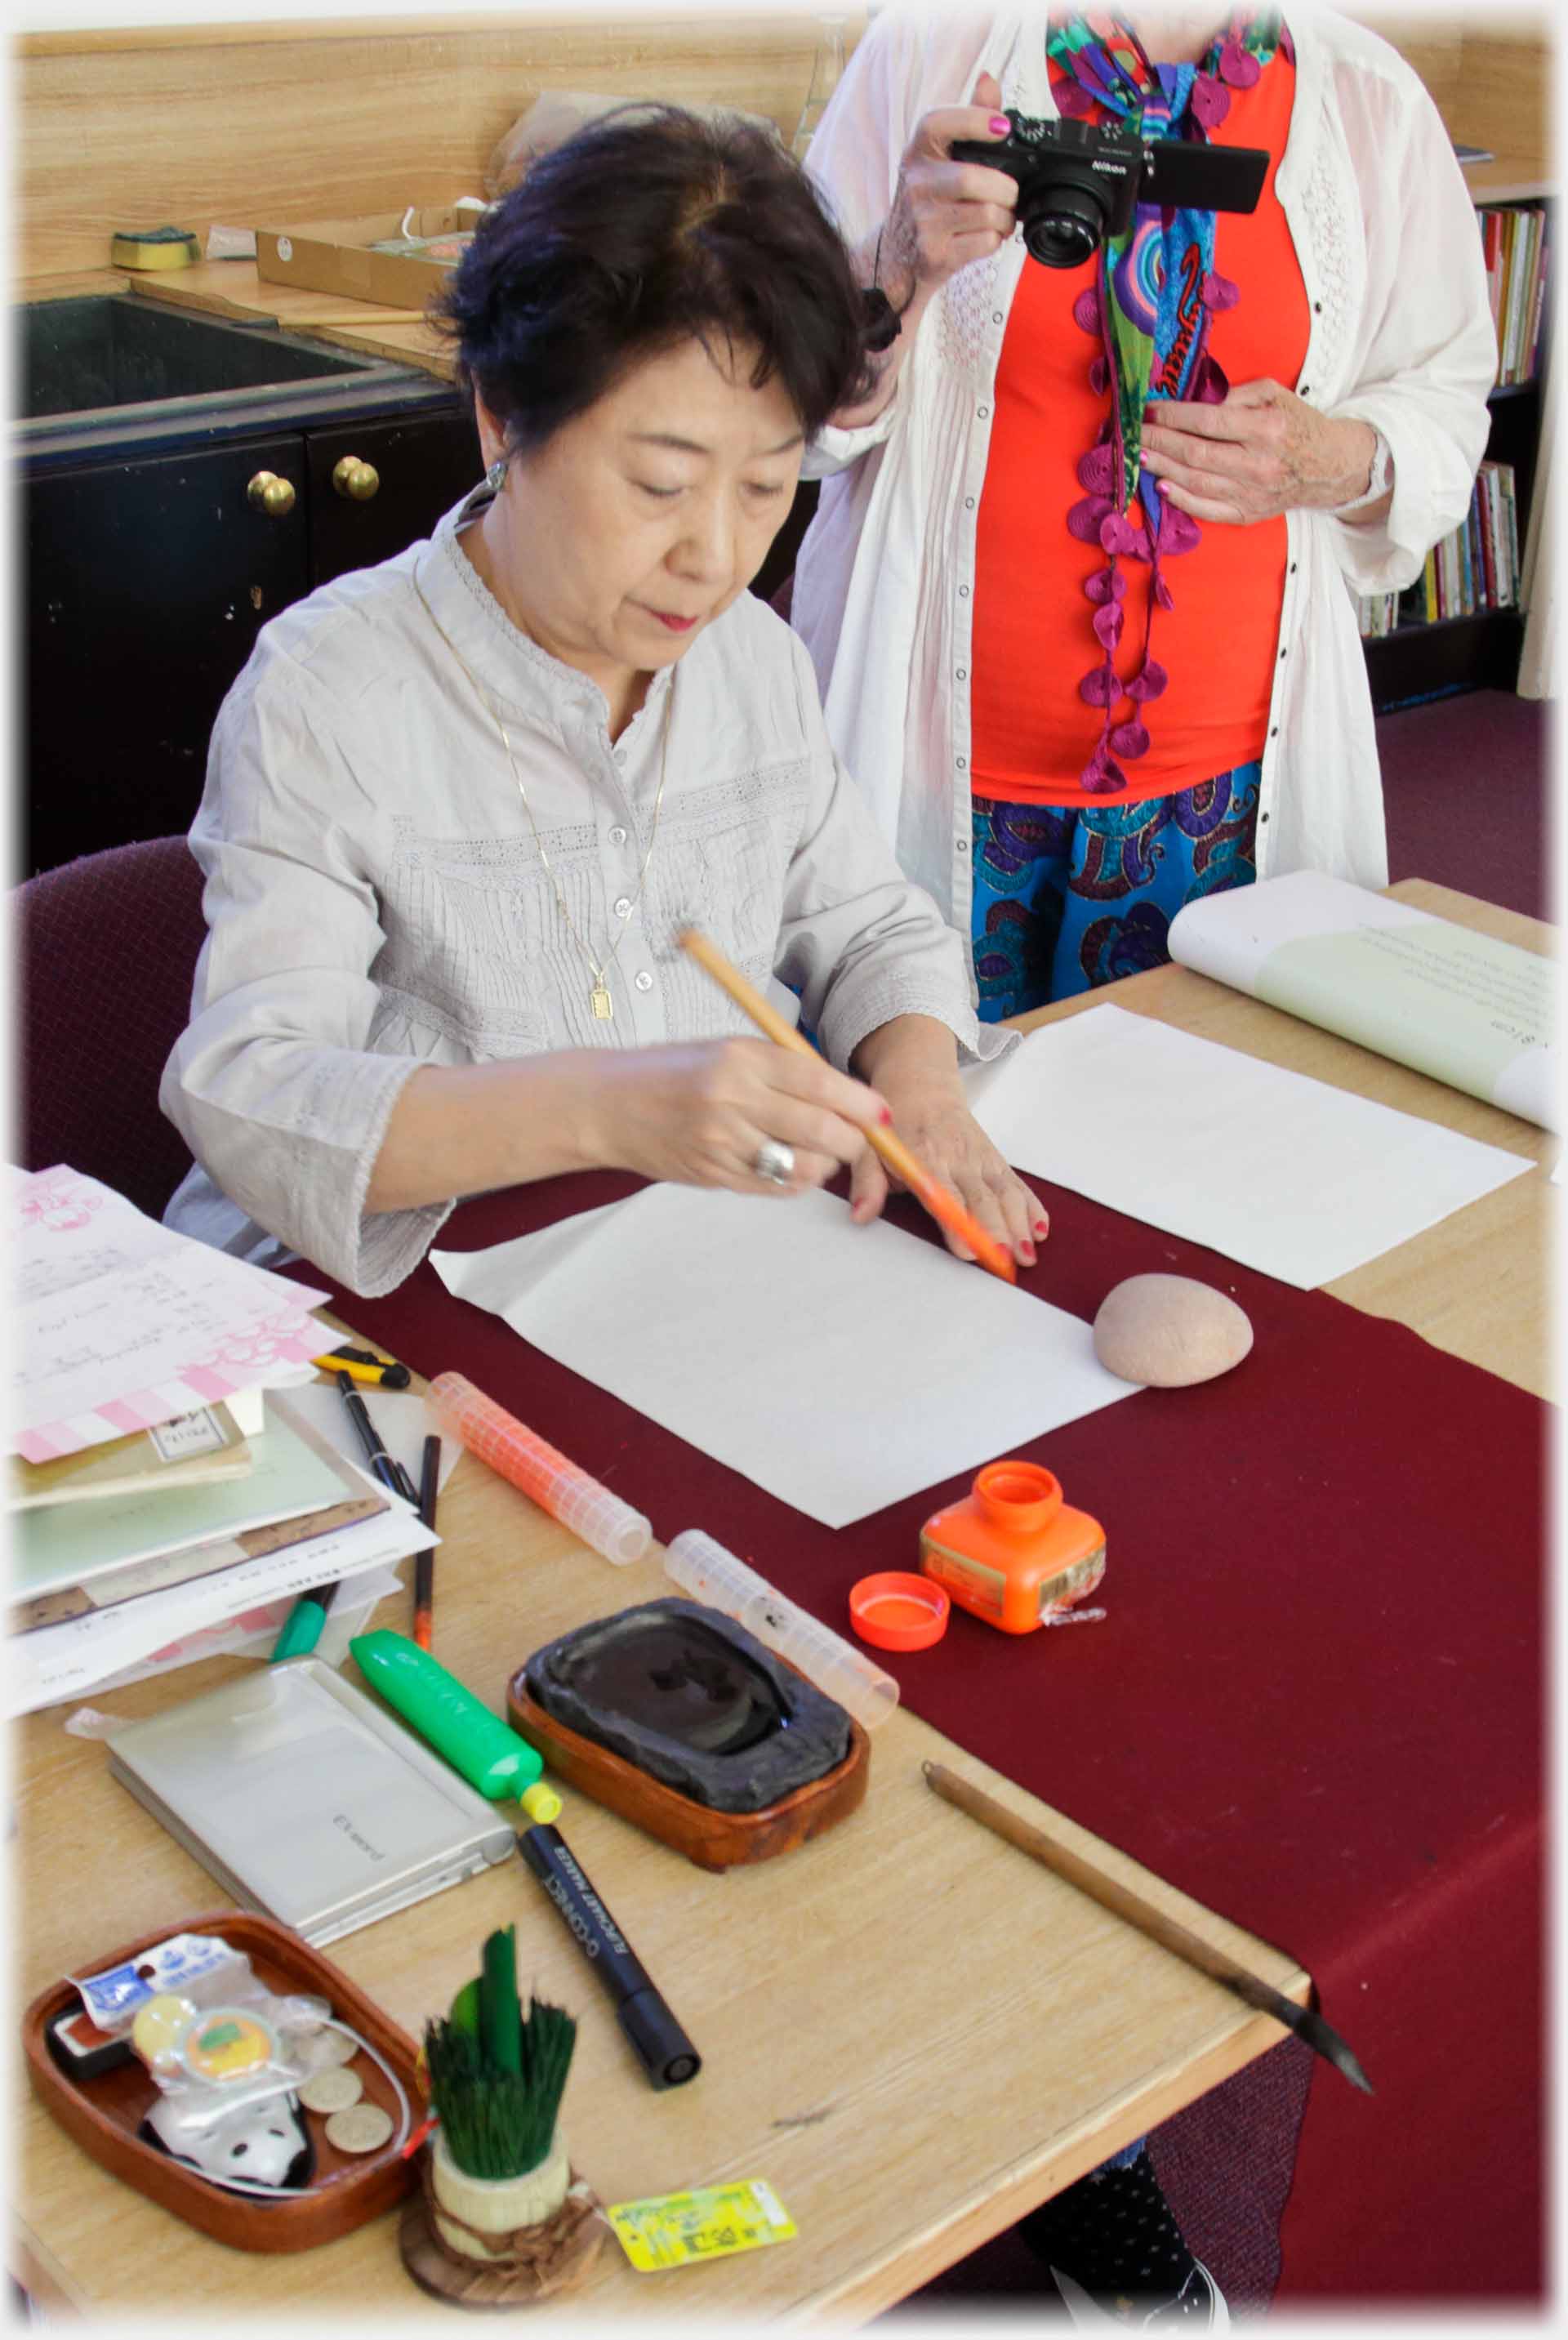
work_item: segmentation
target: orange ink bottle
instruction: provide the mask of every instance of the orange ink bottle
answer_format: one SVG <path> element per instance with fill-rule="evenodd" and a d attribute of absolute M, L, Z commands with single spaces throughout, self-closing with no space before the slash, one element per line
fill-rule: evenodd
<path fill-rule="evenodd" d="M 1105 1531 L 1091 1515 L 1065 1504 L 1061 1485 L 1050 1470 L 1023 1460 L 999 1460 L 978 1471 L 969 1497 L 931 1516 L 919 1532 L 920 1570 L 946 1588 L 952 1602 L 1007 1632 L 1027 1633 L 1093 1591 L 1105 1573 Z"/>

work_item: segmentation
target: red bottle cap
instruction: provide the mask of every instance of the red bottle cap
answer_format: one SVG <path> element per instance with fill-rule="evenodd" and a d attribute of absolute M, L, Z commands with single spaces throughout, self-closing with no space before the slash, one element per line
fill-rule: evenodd
<path fill-rule="evenodd" d="M 853 1584 L 849 1598 L 851 1620 L 856 1635 L 870 1644 L 893 1651 L 909 1651 L 929 1646 L 942 1637 L 948 1624 L 950 1604 L 947 1591 L 929 1578 L 908 1572 L 887 1572 L 868 1575 Z"/>

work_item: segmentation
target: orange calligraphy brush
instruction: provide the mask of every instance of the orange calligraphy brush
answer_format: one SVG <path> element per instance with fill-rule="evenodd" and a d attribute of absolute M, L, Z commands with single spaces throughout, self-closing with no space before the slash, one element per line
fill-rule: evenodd
<path fill-rule="evenodd" d="M 971 1249 L 981 1264 L 1004 1281 L 1017 1283 L 1016 1263 L 1005 1245 L 980 1226 L 956 1195 L 939 1182 L 890 1129 L 873 1128 L 866 1134 L 879 1156 L 944 1229 L 956 1235 Z M 683 949 L 710 975 L 765 1036 L 780 1046 L 811 1057 L 818 1054 L 799 1031 L 789 1024 L 707 937 L 695 928 L 686 927 L 676 937 Z"/>

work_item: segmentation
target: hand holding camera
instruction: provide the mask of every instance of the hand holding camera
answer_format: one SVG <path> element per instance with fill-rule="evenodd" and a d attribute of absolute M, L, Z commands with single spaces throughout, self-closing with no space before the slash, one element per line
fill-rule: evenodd
<path fill-rule="evenodd" d="M 1255 209 L 1270 162 L 1266 150 L 1167 140 L 1146 143 L 1126 132 L 1074 120 L 1034 118 L 1014 113 L 996 118 L 1009 124 L 1006 137 L 981 142 L 961 137 L 951 145 L 952 159 L 1006 172 L 1016 183 L 1017 215 L 1030 255 L 1045 264 L 1063 268 L 1079 266 L 1096 252 L 1103 239 L 1126 233 L 1140 203 L 1166 207 L 1249 213 Z"/>
<path fill-rule="evenodd" d="M 995 252 L 1013 233 L 1016 185 L 993 175 L 988 184 L 975 168 L 954 158 L 955 141 L 968 141 L 977 157 L 989 152 L 988 141 L 1000 140 L 1011 126 L 1000 110 L 1000 87 L 990 75 L 981 74 L 968 105 L 936 109 L 919 121 L 901 160 L 895 198 L 880 234 L 876 280 L 898 312 L 919 311 L 944 282 L 959 269 Z"/>

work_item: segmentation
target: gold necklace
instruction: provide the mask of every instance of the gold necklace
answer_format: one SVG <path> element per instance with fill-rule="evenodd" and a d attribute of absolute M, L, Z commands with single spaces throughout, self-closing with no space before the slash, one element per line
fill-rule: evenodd
<path fill-rule="evenodd" d="M 672 719 L 673 675 L 668 691 L 661 737 L 660 776 L 648 842 L 634 893 L 624 914 L 624 924 L 602 963 L 596 961 L 572 919 L 560 878 L 547 853 L 504 722 L 431 606 L 415 576 L 415 589 L 431 621 L 468 678 L 478 699 L 494 722 L 501 739 L 541 864 L 553 887 L 561 917 L 594 978 L 589 999 L 592 1014 L 597 1020 L 613 1019 L 613 999 L 606 980 L 642 893 L 656 838 L 666 781 L 669 742 Z"/>

